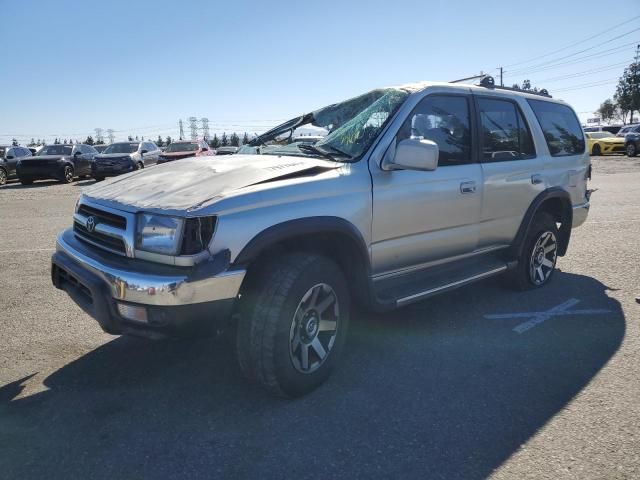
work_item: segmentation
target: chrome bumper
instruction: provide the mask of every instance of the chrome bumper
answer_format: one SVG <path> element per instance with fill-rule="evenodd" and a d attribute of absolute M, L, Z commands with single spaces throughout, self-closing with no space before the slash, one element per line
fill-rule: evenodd
<path fill-rule="evenodd" d="M 178 306 L 233 299 L 238 295 L 246 270 L 228 270 L 228 259 L 216 259 L 189 269 L 163 266 L 143 261 L 110 257 L 91 249 L 76 238 L 70 228 L 57 237 L 56 251 L 71 260 L 76 266 L 89 272 L 101 280 L 108 289 L 113 299 L 145 305 L 160 306 Z"/>
<path fill-rule="evenodd" d="M 586 220 L 590 206 L 590 202 L 588 201 L 581 204 L 573 206 L 573 215 L 572 228 L 580 227 Z"/>

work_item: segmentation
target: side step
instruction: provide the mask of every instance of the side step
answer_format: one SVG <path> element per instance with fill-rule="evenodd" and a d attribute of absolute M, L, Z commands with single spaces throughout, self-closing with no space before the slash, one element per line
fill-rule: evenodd
<path fill-rule="evenodd" d="M 417 272 L 380 280 L 373 283 L 377 296 L 381 302 L 394 304 L 399 307 L 422 300 L 434 295 L 441 293 L 484 279 L 500 274 L 516 266 L 516 262 L 507 262 L 494 253 L 465 259 L 436 266 Z"/>

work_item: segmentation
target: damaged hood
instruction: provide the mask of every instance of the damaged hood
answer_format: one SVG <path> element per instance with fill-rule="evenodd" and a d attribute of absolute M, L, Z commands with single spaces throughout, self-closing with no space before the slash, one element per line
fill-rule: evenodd
<path fill-rule="evenodd" d="M 192 210 L 214 202 L 228 194 L 249 186 L 285 178 L 313 175 L 341 167 L 341 164 L 320 159 L 289 156 L 232 155 L 222 158 L 214 156 L 185 159 L 178 162 L 172 162 L 137 171 L 102 182 L 83 190 L 83 195 L 93 199 L 114 202 L 131 209 L 142 210 L 146 209 L 180 211 Z"/>

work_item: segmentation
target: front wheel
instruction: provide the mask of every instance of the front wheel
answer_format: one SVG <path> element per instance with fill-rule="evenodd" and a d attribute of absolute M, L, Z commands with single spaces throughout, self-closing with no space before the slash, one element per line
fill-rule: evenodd
<path fill-rule="evenodd" d="M 255 276 L 241 298 L 239 323 L 237 333 L 237 354 L 242 371 L 250 379 L 257 382 L 274 394 L 291 397 L 303 395 L 315 389 L 327 379 L 337 362 L 345 342 L 350 316 L 350 297 L 346 281 L 339 267 L 329 259 L 318 255 L 306 254 L 289 254 L 264 266 Z"/>
<path fill-rule="evenodd" d="M 0 186 L 5 185 L 7 182 L 7 174 L 5 170 L 1 168 L 0 169 Z"/>
<path fill-rule="evenodd" d="M 136 170 L 140 170 L 144 168 L 144 164 L 141 162 L 137 162 L 136 165 Z"/>
<path fill-rule="evenodd" d="M 62 183 L 67 183 L 67 184 L 72 182 L 74 177 L 74 169 L 70 165 L 66 165 L 64 168 L 63 172 Z"/>
<path fill-rule="evenodd" d="M 626 153 L 628 157 L 635 157 L 637 154 L 637 149 L 635 143 L 629 143 L 626 148 Z"/>
<path fill-rule="evenodd" d="M 547 284 L 554 273 L 557 259 L 559 233 L 555 220 L 550 214 L 542 212 L 536 215 L 525 241 L 524 247 L 519 259 L 516 269 L 511 272 L 510 284 L 521 290 L 538 288 Z"/>
<path fill-rule="evenodd" d="M 601 147 L 597 144 L 593 146 L 592 151 L 592 155 L 595 156 L 600 156 L 601 154 Z"/>

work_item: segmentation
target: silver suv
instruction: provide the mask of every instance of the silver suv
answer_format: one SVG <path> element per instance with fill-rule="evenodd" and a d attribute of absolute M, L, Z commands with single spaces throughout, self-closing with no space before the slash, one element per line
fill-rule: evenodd
<path fill-rule="evenodd" d="M 447 83 L 421 83 L 377 90 L 297 117 L 254 139 L 238 156 L 187 159 L 133 172 L 86 189 L 77 202 L 72 227 L 59 235 L 52 261 L 52 283 L 63 289 L 109 333 L 155 336 L 231 325 L 236 333 L 238 359 L 244 374 L 278 395 L 302 395 L 322 383 L 333 369 L 344 346 L 353 302 L 378 311 L 394 309 L 497 274 L 510 274 L 512 284 L 520 289 L 540 288 L 552 279 L 557 257 L 566 254 L 572 228 L 584 223 L 589 207 L 590 161 L 580 123 L 570 106 L 551 97 L 499 88 Z M 329 134 L 314 143 L 295 142 L 294 131 L 305 124 L 325 128 Z"/>

